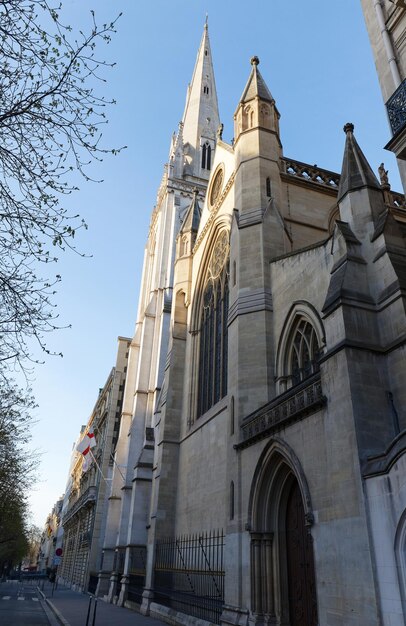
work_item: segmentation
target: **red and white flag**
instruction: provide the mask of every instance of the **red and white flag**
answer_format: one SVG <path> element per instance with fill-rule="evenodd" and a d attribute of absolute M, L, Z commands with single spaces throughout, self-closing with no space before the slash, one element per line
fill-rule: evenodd
<path fill-rule="evenodd" d="M 82 473 L 83 473 L 87 472 L 90 467 L 92 463 L 92 459 L 88 453 L 85 457 L 83 457 L 82 469 Z"/>
<path fill-rule="evenodd" d="M 95 436 L 93 430 L 91 426 L 83 438 L 79 443 L 75 449 L 80 453 L 86 458 L 86 457 L 91 449 L 96 446 Z"/>

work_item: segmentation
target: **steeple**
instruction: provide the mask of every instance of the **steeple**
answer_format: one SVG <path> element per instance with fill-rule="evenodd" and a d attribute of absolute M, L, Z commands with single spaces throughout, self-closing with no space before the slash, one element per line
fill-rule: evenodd
<path fill-rule="evenodd" d="M 186 102 L 183 118 L 183 137 L 186 161 L 185 174 L 191 176 L 208 179 L 213 159 L 217 132 L 220 122 L 215 81 L 209 37 L 207 19 L 206 21 L 191 82 L 188 87 Z"/>
<path fill-rule="evenodd" d="M 343 127 L 346 134 L 346 139 L 340 183 L 338 193 L 338 201 L 341 200 L 346 193 L 360 188 L 367 187 L 380 190 L 381 187 L 373 171 L 355 138 L 353 133 L 354 129 L 354 124 L 348 123 Z"/>

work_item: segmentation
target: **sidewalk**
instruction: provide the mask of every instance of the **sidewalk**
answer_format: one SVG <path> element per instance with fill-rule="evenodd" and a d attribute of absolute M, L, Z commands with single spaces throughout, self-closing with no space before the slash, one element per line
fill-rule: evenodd
<path fill-rule="evenodd" d="M 86 626 L 86 622 L 89 604 L 89 595 L 76 592 L 62 585 L 58 585 L 52 596 L 52 584 L 47 581 L 42 592 L 42 583 L 39 587 L 40 591 L 45 597 L 46 602 L 51 609 L 62 626 Z M 158 620 L 144 616 L 137 612 L 111 604 L 107 603 L 98 598 L 95 620 L 93 625 L 93 614 L 95 606 L 94 599 L 91 604 L 91 609 L 88 626 L 167 626 Z"/>

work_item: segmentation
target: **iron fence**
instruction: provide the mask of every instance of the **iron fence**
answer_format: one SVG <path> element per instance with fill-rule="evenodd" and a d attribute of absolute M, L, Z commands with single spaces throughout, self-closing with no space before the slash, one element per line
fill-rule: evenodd
<path fill-rule="evenodd" d="M 159 541 L 156 546 L 154 588 L 154 595 L 155 601 L 176 610 L 215 623 L 220 623 L 220 618 L 224 601 L 224 570 L 223 559 L 224 537 L 223 530 L 206 533 L 190 535 Z"/>

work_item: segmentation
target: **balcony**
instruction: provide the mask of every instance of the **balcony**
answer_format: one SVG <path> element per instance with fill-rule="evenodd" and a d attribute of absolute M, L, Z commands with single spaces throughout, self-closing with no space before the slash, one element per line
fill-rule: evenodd
<path fill-rule="evenodd" d="M 96 498 L 96 492 L 97 490 L 95 486 L 90 486 L 76 501 L 73 505 L 69 507 L 66 513 L 63 518 L 63 523 L 64 525 L 80 510 L 84 507 L 91 506 L 95 504 Z"/>
<path fill-rule="evenodd" d="M 269 437 L 274 433 L 303 418 L 319 410 L 326 404 L 327 400 L 322 391 L 320 373 L 319 371 L 299 384 L 293 387 L 253 413 L 244 420 L 241 426 L 242 434 L 242 441 L 233 447 L 240 449 L 245 448 L 260 440 Z"/>
<path fill-rule="evenodd" d="M 396 135 L 406 124 L 406 79 L 401 84 L 388 100 L 386 104 L 389 119 L 393 135 Z"/>
<path fill-rule="evenodd" d="M 398 158 L 406 160 L 406 79 L 401 84 L 388 100 L 386 104 L 387 111 L 390 124 L 393 135 L 392 139 L 388 143 L 385 148 L 395 153 Z"/>

